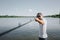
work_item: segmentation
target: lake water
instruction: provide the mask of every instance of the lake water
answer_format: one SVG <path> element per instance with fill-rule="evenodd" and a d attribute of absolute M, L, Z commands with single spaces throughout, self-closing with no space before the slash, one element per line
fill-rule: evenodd
<path fill-rule="evenodd" d="M 15 30 L 8 32 L 10 33 L 4 34 L 4 35 L 0 37 L 0 40 L 38 40 L 38 35 L 39 31 L 38 33 L 39 29 L 39 26 L 37 22 L 33 21 L 32 22 L 20 27 L 20 28 L 15 29 Z M 8 30 L 9 30 L 18 26 L 19 25 L 21 25 L 31 20 L 35 20 L 32 18 L 0 18 L 0 34 L 7 31 Z M 45 18 L 47 21 L 47 28 L 48 40 L 60 40 L 60 25 L 59 21 L 60 19 L 58 18 Z"/>

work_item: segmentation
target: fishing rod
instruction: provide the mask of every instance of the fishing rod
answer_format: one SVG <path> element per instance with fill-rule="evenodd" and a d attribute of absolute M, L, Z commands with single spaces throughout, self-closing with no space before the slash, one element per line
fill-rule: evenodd
<path fill-rule="evenodd" d="M 13 28 L 2 33 L 0 33 L 0 37 L 14 30 L 27 24 L 33 21 L 34 20 L 31 20 L 27 22 L 14 28 Z"/>

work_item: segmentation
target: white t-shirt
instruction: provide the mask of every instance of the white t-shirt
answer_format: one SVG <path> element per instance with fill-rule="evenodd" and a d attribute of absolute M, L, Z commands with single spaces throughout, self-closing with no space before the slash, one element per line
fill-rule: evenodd
<path fill-rule="evenodd" d="M 39 25 L 39 37 L 43 38 L 47 38 L 47 31 L 46 33 L 47 27 L 47 22 L 43 17 L 43 21 L 46 23 L 44 25 L 40 24 Z"/>

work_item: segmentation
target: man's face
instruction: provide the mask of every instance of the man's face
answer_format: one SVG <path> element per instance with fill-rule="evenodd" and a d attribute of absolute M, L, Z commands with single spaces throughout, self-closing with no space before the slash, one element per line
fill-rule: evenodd
<path fill-rule="evenodd" d="M 43 18 L 43 15 L 41 15 L 41 18 Z"/>
<path fill-rule="evenodd" d="M 43 15 L 39 15 L 41 16 L 37 18 L 41 19 L 43 18 Z"/>

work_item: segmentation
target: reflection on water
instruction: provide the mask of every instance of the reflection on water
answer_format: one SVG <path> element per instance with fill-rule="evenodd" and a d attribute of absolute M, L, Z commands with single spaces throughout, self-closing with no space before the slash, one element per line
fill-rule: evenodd
<path fill-rule="evenodd" d="M 38 40 L 38 36 L 39 26 L 37 22 L 33 21 L 32 22 L 17 29 L 1 37 L 0 36 L 0 40 Z M 30 20 L 30 19 L 34 19 L 32 18 L 0 18 L 0 33 L 4 32 L 12 28 L 14 28 L 20 24 L 18 23 L 22 24 Z M 59 27 L 60 29 L 59 24 L 59 18 L 46 18 L 48 23 L 47 24 L 47 28 L 48 26 L 47 31 L 49 36 L 48 39 L 51 40 L 59 40 L 60 38 L 60 31 Z"/>

